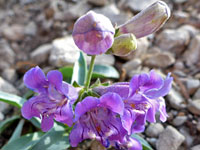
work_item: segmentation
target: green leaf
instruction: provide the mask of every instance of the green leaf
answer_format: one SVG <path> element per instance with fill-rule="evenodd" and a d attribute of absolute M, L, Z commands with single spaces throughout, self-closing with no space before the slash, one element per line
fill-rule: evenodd
<path fill-rule="evenodd" d="M 79 58 L 77 62 L 75 62 L 73 70 L 73 73 L 71 82 L 72 84 L 75 80 L 79 85 L 84 85 L 85 79 L 86 81 L 87 69 L 87 65 L 86 61 L 82 52 L 80 52 L 80 54 Z"/>
<path fill-rule="evenodd" d="M 92 76 L 92 78 L 112 78 L 117 79 L 119 78 L 119 74 L 117 70 L 113 67 L 108 65 L 102 65 L 98 64 L 100 65 L 95 65 L 94 68 Z"/>
<path fill-rule="evenodd" d="M 0 91 L 0 101 L 2 101 L 6 103 L 10 104 L 19 108 L 21 108 L 23 104 L 26 100 L 23 98 L 16 95 L 11 94 L 4 92 Z"/>
<path fill-rule="evenodd" d="M 29 120 L 35 127 L 40 128 L 41 128 L 41 120 L 38 118 L 34 117 Z"/>
<path fill-rule="evenodd" d="M 40 132 L 36 132 L 34 133 L 28 134 L 21 137 L 5 145 L 2 149 L 3 150 L 31 150 L 31 147 L 38 142 L 38 141 L 42 136 L 45 133 Z"/>
<path fill-rule="evenodd" d="M 132 134 L 132 137 L 140 141 L 141 145 L 142 143 L 143 150 L 153 150 L 153 148 L 151 147 L 147 141 L 140 136 L 136 134 Z"/>
<path fill-rule="evenodd" d="M 14 116 L 12 117 L 7 119 L 1 122 L 0 123 L 0 135 L 11 123 L 20 118 L 20 116 Z"/>
<path fill-rule="evenodd" d="M 67 67 L 63 67 L 58 70 L 61 72 L 63 76 L 63 80 L 69 83 L 71 83 L 72 76 L 73 72 L 73 67 L 71 66 L 65 66 Z"/>
<path fill-rule="evenodd" d="M 18 124 L 14 132 L 8 142 L 9 143 L 15 140 L 21 136 L 22 129 L 25 121 L 23 120 L 25 119 L 21 119 Z"/>

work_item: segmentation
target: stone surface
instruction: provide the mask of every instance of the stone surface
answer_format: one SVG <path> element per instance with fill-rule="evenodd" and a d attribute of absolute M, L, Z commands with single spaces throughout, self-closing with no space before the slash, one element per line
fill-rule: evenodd
<path fill-rule="evenodd" d="M 23 40 L 24 36 L 24 26 L 17 24 L 15 24 L 11 26 L 7 26 L 3 28 L 2 33 L 5 38 L 12 41 L 18 41 Z"/>
<path fill-rule="evenodd" d="M 200 88 L 198 88 L 198 89 L 195 93 L 193 97 L 193 99 L 200 99 Z"/>
<path fill-rule="evenodd" d="M 190 34 L 185 30 L 180 29 L 178 30 L 170 29 L 166 29 L 160 33 L 157 37 L 156 40 L 157 38 L 157 45 L 162 49 L 160 50 L 166 51 L 170 51 L 175 54 L 177 55 L 181 54 L 183 50 L 184 50 L 186 45 L 189 43 L 190 39 Z"/>
<path fill-rule="evenodd" d="M 35 22 L 31 21 L 33 22 L 30 22 L 26 25 L 25 30 L 26 31 L 24 31 L 26 35 L 28 35 L 35 36 L 37 32 L 37 24 L 36 26 Z"/>
<path fill-rule="evenodd" d="M 3 70 L 10 67 L 14 62 L 15 60 L 15 54 L 6 41 L 2 40 L 0 40 L 0 70 Z"/>
<path fill-rule="evenodd" d="M 185 61 L 188 66 L 191 66 L 199 62 L 200 58 L 199 60 L 200 56 L 200 34 L 199 34 L 195 36 L 192 40 L 188 48 L 185 52 L 183 56 L 183 57 Z"/>
<path fill-rule="evenodd" d="M 193 143 L 195 137 L 190 134 L 190 130 L 186 127 L 184 126 L 180 128 L 180 132 L 185 138 L 185 144 L 188 146 L 186 147 L 191 147 Z"/>
<path fill-rule="evenodd" d="M 124 64 L 123 63 L 122 69 L 123 67 L 126 71 L 128 75 L 132 70 L 136 70 L 137 68 L 141 66 L 142 62 L 139 58 L 138 58 L 131 60 L 127 62 Z"/>
<path fill-rule="evenodd" d="M 2 77 L 11 83 L 15 83 L 17 79 L 17 74 L 15 69 L 11 68 L 6 68 L 8 69 L 3 70 L 2 75 Z"/>
<path fill-rule="evenodd" d="M 164 128 L 162 125 L 163 124 L 157 123 L 153 124 L 150 124 L 146 130 L 145 132 L 147 136 L 152 137 L 158 137 L 161 132 L 163 132 Z"/>
<path fill-rule="evenodd" d="M 191 147 L 191 150 L 200 150 L 200 144 L 198 145 L 194 145 L 196 146 Z"/>
<path fill-rule="evenodd" d="M 7 92 L 13 94 L 19 94 L 18 90 L 11 84 L 7 81 L 5 80 L 1 77 L 0 78 L 0 91 Z"/>
<path fill-rule="evenodd" d="M 188 78 L 185 80 L 186 87 L 188 91 L 188 93 L 192 95 L 193 93 L 194 95 L 194 93 L 200 86 L 200 81 L 198 79 Z"/>
<path fill-rule="evenodd" d="M 177 150 L 181 144 L 182 144 L 185 139 L 185 137 L 178 131 L 173 127 L 171 126 L 167 126 L 167 127 L 160 135 L 158 140 L 157 141 L 156 146 L 157 150 Z"/>
<path fill-rule="evenodd" d="M 172 107 L 176 109 L 180 109 L 185 107 L 185 105 L 183 104 L 185 101 L 182 95 L 178 92 L 172 88 L 169 93 L 166 97 L 169 102 L 171 106 Z"/>
<path fill-rule="evenodd" d="M 110 55 L 103 54 L 96 56 L 95 63 L 96 64 L 110 65 L 114 65 L 115 61 L 115 59 L 113 55 Z M 90 56 L 86 56 L 85 54 L 85 57 L 88 65 L 90 63 L 91 57 Z"/>
<path fill-rule="evenodd" d="M 194 114 L 199 115 L 200 115 L 200 99 L 196 99 L 198 100 L 189 101 L 188 108 L 189 111 Z"/>
<path fill-rule="evenodd" d="M 103 6 L 107 4 L 108 0 L 87 0 L 88 2 L 97 6 Z"/>
<path fill-rule="evenodd" d="M 173 121 L 173 125 L 178 126 L 180 126 L 186 122 L 187 118 L 187 116 L 177 116 Z"/>
<path fill-rule="evenodd" d="M 162 52 L 164 53 L 158 53 L 147 55 L 145 59 L 144 58 L 144 63 L 146 66 L 153 67 L 157 67 L 164 68 L 168 67 L 173 64 L 175 63 L 175 59 L 172 54 L 167 52 Z"/>
<path fill-rule="evenodd" d="M 52 48 L 52 44 L 46 44 L 39 46 L 39 47 L 32 52 L 31 52 L 30 56 L 32 61 L 37 64 L 39 65 L 48 61 L 48 59 L 50 52 Z"/>

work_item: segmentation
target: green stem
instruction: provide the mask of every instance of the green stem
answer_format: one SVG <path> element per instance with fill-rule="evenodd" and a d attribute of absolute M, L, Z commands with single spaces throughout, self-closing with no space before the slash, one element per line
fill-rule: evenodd
<path fill-rule="evenodd" d="M 89 70 L 88 72 L 86 81 L 85 86 L 85 91 L 87 92 L 89 88 L 91 79 L 94 66 L 94 62 L 95 62 L 96 55 L 93 55 L 91 58 L 91 60 Z"/>

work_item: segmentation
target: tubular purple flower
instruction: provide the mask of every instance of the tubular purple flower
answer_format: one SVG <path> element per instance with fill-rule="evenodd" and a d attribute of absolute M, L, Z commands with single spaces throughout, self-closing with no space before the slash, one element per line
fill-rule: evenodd
<path fill-rule="evenodd" d="M 140 38 L 146 36 L 155 32 L 161 28 L 169 18 L 170 16 L 170 10 L 166 3 L 162 1 L 158 1 L 153 4 L 139 13 L 130 20 L 124 24 L 123 24 L 118 27 L 119 31 L 117 34 L 118 35 L 126 33 L 132 33 L 137 37 L 135 38 Z"/>
<path fill-rule="evenodd" d="M 82 101 L 77 104 L 75 110 L 75 121 L 76 123 L 69 136 L 71 146 L 76 147 L 78 143 L 85 139 L 95 139 L 101 142 L 105 147 L 109 147 L 109 137 L 112 136 L 112 140 L 121 141 L 122 141 L 126 133 L 127 133 L 125 129 L 122 127 L 121 122 L 119 117 L 116 116 L 121 115 L 122 115 L 124 110 L 124 106 L 123 102 L 118 94 L 110 92 L 104 95 L 99 98 L 91 97 L 87 97 Z"/>
<path fill-rule="evenodd" d="M 54 122 L 53 119 L 54 119 L 59 122 L 64 123 L 70 126 L 73 124 L 73 114 L 72 105 L 78 97 L 78 94 L 75 88 L 70 85 L 69 84 L 62 81 L 63 79 L 62 75 L 58 70 L 57 72 L 56 70 L 48 72 L 46 79 L 44 72 L 38 67 L 37 67 L 30 69 L 24 76 L 24 82 L 27 87 L 33 90 L 39 94 L 38 96 L 35 96 L 25 102 L 21 110 L 23 118 L 30 119 L 33 117 L 37 117 L 42 119 L 41 126 L 42 130 L 45 132 L 49 130 L 53 127 Z"/>
<path fill-rule="evenodd" d="M 115 30 L 111 23 L 111 21 L 106 17 L 100 14 L 98 14 L 92 11 L 89 11 L 87 14 L 79 18 L 75 23 L 72 35 L 75 43 L 79 49 L 80 49 L 87 54 L 92 55 L 98 55 L 104 53 L 112 46 L 114 39 Z"/>

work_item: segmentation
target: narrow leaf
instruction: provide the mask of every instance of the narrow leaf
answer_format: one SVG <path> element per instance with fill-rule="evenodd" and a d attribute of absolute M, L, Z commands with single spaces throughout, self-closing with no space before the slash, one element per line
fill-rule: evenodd
<path fill-rule="evenodd" d="M 4 92 L 0 91 L 0 101 L 2 101 L 6 103 L 10 104 L 19 108 L 21 108 L 23 104 L 26 100 L 23 98 L 16 95 L 11 94 Z"/>
<path fill-rule="evenodd" d="M 9 143 L 15 140 L 21 136 L 22 129 L 25 121 L 24 120 L 23 118 L 22 120 L 20 120 L 14 132 L 8 142 Z"/>
<path fill-rule="evenodd" d="M 119 78 L 119 74 L 117 70 L 113 67 L 108 65 L 102 65 L 98 64 L 100 65 L 96 65 L 95 64 L 94 69 L 93 73 L 92 78 L 113 78 L 117 79 Z"/>
<path fill-rule="evenodd" d="M 41 120 L 38 118 L 34 117 L 29 120 L 35 127 L 40 128 L 41 128 L 40 124 L 41 126 Z"/>
<path fill-rule="evenodd" d="M 72 76 L 73 72 L 73 67 L 71 66 L 65 66 L 67 67 L 63 67 L 58 70 L 61 72 L 63 76 L 63 80 L 69 83 L 71 83 Z"/>
<path fill-rule="evenodd" d="M 140 136 L 136 134 L 133 134 L 132 137 L 138 140 L 140 140 L 138 141 L 142 144 L 143 150 L 153 150 L 153 148 L 149 145 L 147 141 Z"/>
<path fill-rule="evenodd" d="M 86 61 L 82 52 L 80 52 L 80 54 L 79 58 L 77 62 L 75 62 L 73 70 L 73 73 L 71 82 L 72 84 L 75 80 L 79 85 L 84 85 L 85 79 L 86 81 L 87 69 L 87 65 Z"/>
<path fill-rule="evenodd" d="M 7 119 L 1 122 L 0 123 L 0 135 L 11 123 L 20 118 L 20 116 L 14 116 L 12 117 Z"/>

